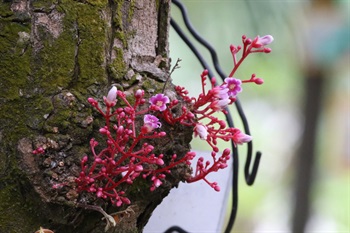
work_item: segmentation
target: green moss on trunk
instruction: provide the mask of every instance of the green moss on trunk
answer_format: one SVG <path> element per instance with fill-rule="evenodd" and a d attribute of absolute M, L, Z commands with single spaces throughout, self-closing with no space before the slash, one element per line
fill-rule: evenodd
<path fill-rule="evenodd" d="M 54 229 L 56 233 L 74 231 L 78 233 L 88 232 L 95 233 L 103 232 L 104 224 L 99 214 L 72 207 L 73 201 L 67 197 L 67 191 L 56 191 L 51 188 L 56 176 L 72 176 L 79 171 L 79 160 L 88 150 L 89 140 L 103 123 L 89 106 L 86 100 L 89 96 L 98 97 L 104 96 L 112 83 L 116 83 L 126 89 L 144 88 L 149 94 L 162 89 L 164 84 L 151 73 L 131 66 L 133 59 L 144 61 L 145 68 L 152 64 L 155 58 L 132 53 L 129 50 L 138 31 L 131 27 L 135 16 L 142 10 L 136 0 L 127 1 L 121 0 L 116 1 L 100 0 L 73 1 L 69 0 L 55 1 L 39 1 L 30 1 L 29 5 L 24 1 L 0 2 L 0 86 L 2 90 L 0 94 L 0 210 L 0 232 L 34 232 L 41 226 Z M 137 218 L 131 225 L 123 225 L 109 232 L 116 232 L 121 229 L 131 232 L 140 232 L 155 207 L 169 191 L 171 187 L 179 181 L 178 176 L 173 183 L 151 194 L 144 180 L 137 182 L 138 186 L 129 189 L 130 197 L 138 207 Z M 154 44 L 153 49 L 160 45 L 155 55 L 167 56 L 166 45 L 167 28 L 152 33 L 162 33 L 158 39 L 164 41 Z M 50 150 L 51 155 L 32 155 L 31 152 L 40 141 L 44 141 Z M 46 160 L 56 163 L 62 160 L 66 165 L 59 174 L 59 168 L 51 169 Z M 166 12 L 158 24 L 167 27 L 168 17 Z M 156 10 L 162 12 L 162 7 L 170 7 L 156 2 Z M 180 150 L 183 154 L 185 147 Z M 153 204 L 148 203 L 152 198 Z"/>

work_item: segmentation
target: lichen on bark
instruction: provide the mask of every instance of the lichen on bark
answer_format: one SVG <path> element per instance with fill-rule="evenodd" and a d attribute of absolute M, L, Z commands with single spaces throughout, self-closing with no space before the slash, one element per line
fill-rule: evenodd
<path fill-rule="evenodd" d="M 169 65 L 167 40 L 169 23 L 170 1 L 129 0 L 41 1 L 18 0 L 16 1 L 1 1 L 0 6 L 0 86 L 3 90 L 0 94 L 0 196 L 0 232 L 33 232 L 41 226 L 53 229 L 55 233 L 66 232 L 104 232 L 104 224 L 99 213 L 76 207 L 75 203 L 86 198 L 94 204 L 102 205 L 108 212 L 123 210 L 99 200 L 90 200 L 88 195 L 78 195 L 74 190 L 74 176 L 78 175 L 80 158 L 89 152 L 88 142 L 91 137 L 99 137 L 95 133 L 104 121 L 90 108 L 86 101 L 88 97 L 100 98 L 106 94 L 112 83 L 129 93 L 143 87 L 147 95 L 161 91 L 168 74 Z M 140 232 L 154 209 L 168 193 L 171 188 L 177 185 L 188 168 L 179 166 L 171 175 L 165 185 L 154 192 L 150 192 L 148 184 L 143 180 L 138 180 L 134 186 L 125 187 L 132 202 L 133 213 L 108 232 Z M 188 150 L 192 131 L 181 126 L 165 126 L 164 130 L 169 134 L 159 145 L 168 145 L 165 152 L 156 148 L 156 152 L 162 152 L 169 156 L 175 153 L 181 156 Z M 48 152 L 45 156 L 33 155 L 32 150 L 39 145 L 45 145 Z M 52 184 L 65 180 L 69 184 L 59 191 L 52 189 Z M 166 91 L 174 95 L 172 85 L 168 85 Z"/>

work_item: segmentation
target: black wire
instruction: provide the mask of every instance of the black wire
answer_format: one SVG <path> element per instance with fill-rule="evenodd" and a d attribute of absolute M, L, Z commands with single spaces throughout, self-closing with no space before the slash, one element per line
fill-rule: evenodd
<path fill-rule="evenodd" d="M 233 150 L 232 153 L 233 168 L 232 187 L 232 201 L 231 212 L 228 225 L 227 226 L 225 232 L 230 232 L 233 226 L 237 211 L 238 203 L 238 172 L 239 166 L 238 155 L 238 151 L 233 142 L 231 140 L 231 146 Z M 212 71 L 207 63 L 199 52 L 190 40 L 186 36 L 182 30 L 175 21 L 171 18 L 170 23 L 171 25 L 183 41 L 188 45 L 191 50 L 195 55 L 201 64 L 203 68 L 208 70 L 208 73 L 210 77 L 214 76 Z M 228 123 L 229 127 L 235 127 L 230 112 L 227 108 L 227 113 L 225 116 Z M 212 50 L 210 53 L 215 55 L 215 50 L 213 54 Z M 177 1 L 173 1 L 173 3 L 177 4 Z M 192 33 L 194 31 L 192 28 Z M 201 38 L 198 35 L 196 36 Z"/>
<path fill-rule="evenodd" d="M 251 185 L 254 183 L 257 173 L 260 161 L 262 154 L 258 151 L 256 154 L 255 159 L 253 165 L 252 172 L 249 171 L 251 163 L 253 150 L 253 144 L 251 140 L 247 145 L 247 156 L 245 165 L 244 169 L 246 184 Z M 236 108 L 243 123 L 245 133 L 249 135 L 250 135 L 249 125 L 246 117 L 243 111 L 243 109 L 238 99 L 237 99 L 235 103 L 236 104 Z"/>
<path fill-rule="evenodd" d="M 180 10 L 182 14 L 184 22 L 187 28 L 196 40 L 201 44 L 208 49 L 211 55 L 216 70 L 222 79 L 226 78 L 227 77 L 223 71 L 222 70 L 219 64 L 217 55 L 213 47 L 204 39 L 198 34 L 192 25 L 188 17 L 188 14 L 186 9 L 183 4 L 179 1 L 177 0 L 173 0 L 172 3 L 174 3 Z M 207 66 L 202 66 L 205 67 L 207 69 L 209 68 L 208 64 Z"/>
<path fill-rule="evenodd" d="M 227 77 L 220 66 L 216 52 L 214 48 L 204 39 L 198 34 L 192 25 L 188 17 L 187 11 L 183 4 L 177 0 L 173 0 L 173 3 L 179 8 L 181 12 L 186 26 L 190 32 L 198 42 L 208 49 L 211 55 L 214 67 L 217 72 L 223 81 Z M 251 140 L 247 145 L 248 150 L 247 151 L 247 157 L 245 165 L 245 179 L 247 184 L 251 185 L 254 183 L 258 169 L 261 157 L 261 152 L 257 152 L 254 162 L 252 171 L 250 174 L 249 169 L 251 164 L 253 149 L 253 144 Z M 238 98 L 236 99 L 235 105 L 243 124 L 245 133 L 251 135 L 249 128 L 249 124 L 245 115 L 242 107 Z M 202 65 L 204 68 L 209 70 L 209 67 L 205 61 L 203 63 L 201 60 L 204 60 L 197 50 L 195 52 L 192 48 L 194 46 L 184 34 L 182 31 L 180 36 L 196 55 L 196 57 L 200 60 Z M 179 32 L 180 30 L 174 28 L 177 32 L 180 35 Z M 228 126 L 233 127 L 233 124 Z M 212 75 L 208 74 L 212 77 Z"/>
<path fill-rule="evenodd" d="M 231 140 L 232 154 L 233 171 L 232 184 L 232 203 L 230 216 L 224 233 L 229 233 L 232 229 L 234 224 L 237 212 L 238 204 L 238 174 L 239 167 L 238 152 L 237 148 Z M 209 50 L 215 69 L 223 81 L 227 77 L 220 67 L 217 54 L 211 45 L 198 34 L 190 22 L 188 16 L 186 8 L 177 0 L 171 1 L 179 8 L 181 12 L 186 26 L 195 39 L 205 47 Z M 247 185 L 252 185 L 256 177 L 258 169 L 261 156 L 261 152 L 257 152 L 256 155 L 251 174 L 249 171 L 251 160 L 253 148 L 252 142 L 249 142 L 247 146 L 248 147 L 246 163 L 245 164 L 245 177 Z M 204 69 L 207 69 L 210 77 L 213 77 L 213 73 L 208 64 L 193 44 L 184 33 L 175 21 L 171 18 L 170 23 L 171 25 L 183 41 L 188 45 L 191 50 L 195 55 L 201 64 Z M 245 133 L 250 135 L 249 125 L 239 100 L 237 98 L 235 105 L 244 126 Z M 226 117 L 229 127 L 234 127 L 234 125 L 229 109 L 226 109 L 227 112 Z M 179 227 L 175 226 L 168 229 L 165 233 L 169 233 L 177 229 L 179 233 L 187 232 Z"/>
<path fill-rule="evenodd" d="M 213 77 L 214 75 L 208 64 L 204 59 L 200 53 L 194 45 L 185 34 L 175 21 L 171 18 L 170 20 L 170 24 L 180 37 L 192 51 L 199 61 L 203 68 L 208 70 L 208 73 L 210 77 Z M 174 4 L 177 1 L 173 1 Z"/>
<path fill-rule="evenodd" d="M 164 232 L 165 233 L 171 233 L 175 232 L 182 233 L 190 233 L 186 231 L 180 227 L 176 226 L 173 226 L 171 227 Z"/>

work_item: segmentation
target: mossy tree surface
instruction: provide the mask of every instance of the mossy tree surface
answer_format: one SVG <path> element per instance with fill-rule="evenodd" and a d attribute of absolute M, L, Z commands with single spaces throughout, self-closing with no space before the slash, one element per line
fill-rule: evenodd
<path fill-rule="evenodd" d="M 105 95 L 112 84 L 130 93 L 139 88 L 143 88 L 148 95 L 161 90 L 168 75 L 169 64 L 168 57 L 168 39 L 170 0 L 53 0 L 49 1 L 35 0 L 0 1 L 0 103 L 0 232 L 35 232 L 41 226 L 52 229 L 55 233 L 66 232 L 96 233 L 104 231 L 105 222 L 101 218 L 100 213 L 76 207 L 77 202 L 85 201 L 90 204 L 101 205 L 108 213 L 121 211 L 127 207 L 116 208 L 104 201 L 91 199 L 88 195 L 77 194 L 74 189 L 74 178 L 79 172 L 79 164 L 83 154 L 89 154 L 89 138 L 98 137 L 97 132 L 103 121 L 86 102 L 88 97 L 100 98 Z M 150 184 L 141 179 L 136 181 L 134 185 L 125 188 L 132 203 L 132 211 L 107 232 L 141 232 L 154 209 L 168 193 L 171 188 L 177 185 L 187 171 L 186 167 L 174 170 L 166 183 L 154 192 L 149 191 Z M 188 150 L 192 132 L 179 126 L 175 127 L 164 124 L 164 129 L 169 136 L 163 139 L 155 150 L 169 156 L 176 152 L 180 157 Z M 32 155 L 32 150 L 39 145 L 45 145 L 48 152 L 44 155 Z M 58 190 L 52 189 L 52 183 L 68 182 L 67 187 Z M 171 96 L 175 96 L 171 84 L 166 91 Z"/>

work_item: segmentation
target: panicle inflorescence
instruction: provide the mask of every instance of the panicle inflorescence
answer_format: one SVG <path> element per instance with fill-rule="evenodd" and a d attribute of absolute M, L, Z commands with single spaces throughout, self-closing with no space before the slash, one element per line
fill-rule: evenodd
<path fill-rule="evenodd" d="M 154 154 L 155 147 L 148 139 L 156 140 L 166 136 L 166 132 L 161 131 L 163 124 L 172 125 L 179 124 L 193 128 L 194 135 L 205 141 L 212 149 L 211 158 L 207 159 L 203 157 L 198 158 L 194 173 L 186 178 L 188 183 L 203 180 L 215 190 L 220 192 L 220 188 L 216 182 L 211 182 L 205 177 L 210 173 L 227 167 L 231 151 L 227 148 L 221 152 L 217 145 L 218 140 L 231 141 L 236 145 L 242 144 L 251 141 L 252 137 L 235 128 L 227 127 L 225 121 L 219 119 L 213 114 L 220 112 L 227 114 L 227 107 L 235 102 L 238 94 L 242 91 L 242 84 L 247 83 L 263 84 L 263 80 L 252 73 L 250 79 L 244 80 L 233 77 L 236 71 L 249 54 L 256 53 L 269 53 L 272 49 L 264 47 L 273 41 L 273 37 L 269 35 L 262 37 L 258 36 L 253 39 L 242 36 L 243 47 L 231 45 L 230 49 L 233 59 L 233 68 L 231 72 L 221 85 L 217 85 L 216 78 L 208 78 L 208 71 L 204 70 L 200 76 L 201 80 L 202 91 L 198 97 L 189 97 L 188 92 L 184 87 L 176 86 L 175 90 L 178 95 L 178 99 L 171 99 L 162 92 L 151 97 L 146 102 L 145 91 L 140 89 L 133 94 L 135 100 L 133 104 L 128 101 L 125 93 L 113 86 L 103 100 L 103 108 L 95 98 L 88 98 L 88 102 L 105 118 L 105 125 L 99 129 L 99 133 L 106 139 L 105 148 L 97 151 L 96 147 L 100 144 L 93 138 L 90 141 L 91 156 L 84 156 L 81 160 L 81 171 L 75 181 L 78 192 L 94 193 L 98 198 L 108 199 L 117 207 L 131 202 L 125 195 L 125 190 L 121 189 L 121 184 L 132 184 L 139 177 L 151 180 L 150 190 L 153 191 L 163 184 L 164 180 L 174 167 L 180 164 L 190 165 L 196 154 L 190 151 L 180 158 L 175 154 L 174 155 Z M 172 110 L 180 104 L 181 98 L 181 113 L 175 115 Z M 37 148 L 32 154 L 40 154 L 45 153 L 44 148 Z M 143 124 L 138 128 L 136 124 L 137 119 L 143 119 Z M 118 99 L 122 101 L 124 107 L 116 107 Z M 206 89 L 208 79 L 210 83 L 210 89 Z M 237 54 L 242 51 L 241 57 L 237 60 Z"/>

